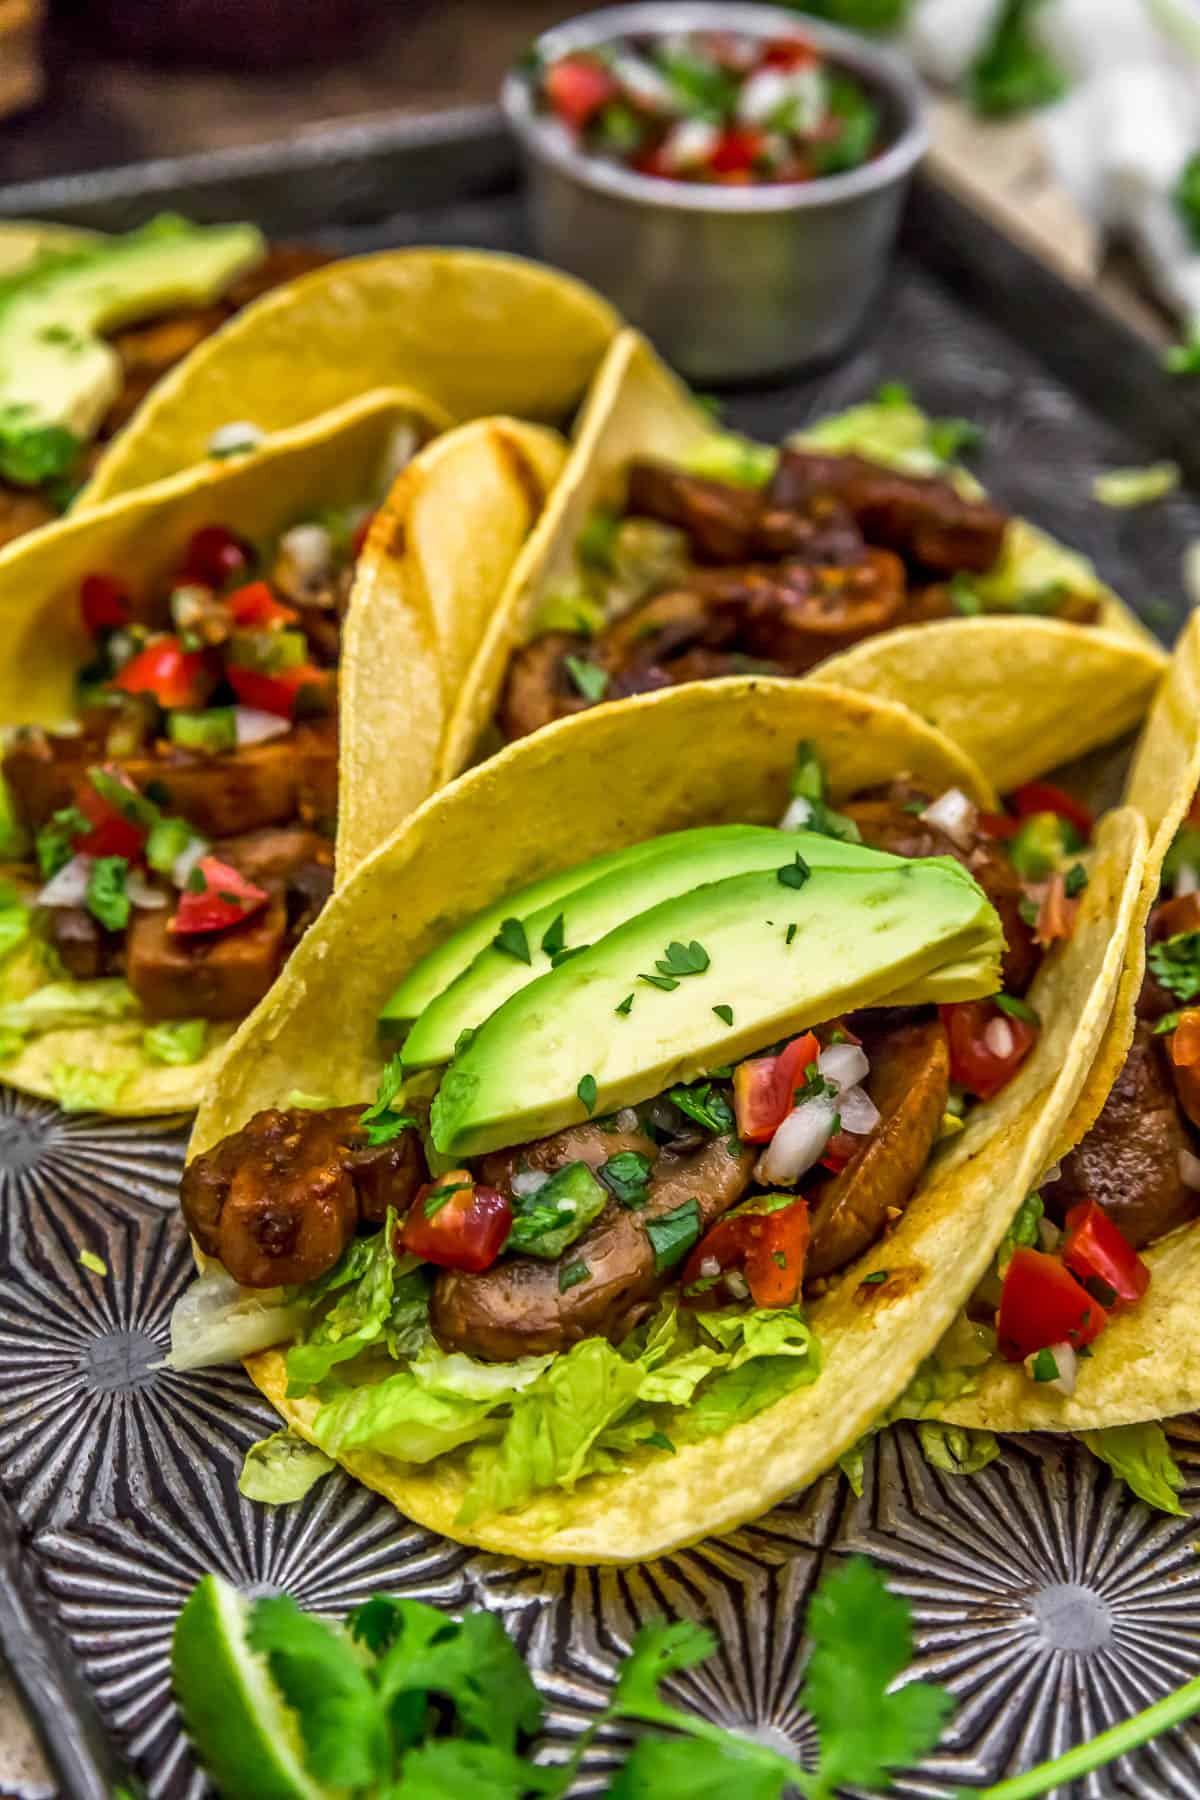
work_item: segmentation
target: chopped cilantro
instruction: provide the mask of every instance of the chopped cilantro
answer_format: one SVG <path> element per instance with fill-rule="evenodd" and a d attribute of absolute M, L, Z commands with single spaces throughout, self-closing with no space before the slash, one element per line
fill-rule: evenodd
<path fill-rule="evenodd" d="M 589 1265 L 582 1260 L 570 1262 L 559 1271 L 558 1284 L 560 1293 L 565 1293 L 575 1286 L 589 1279 L 591 1273 Z"/>
<path fill-rule="evenodd" d="M 655 966 L 660 975 L 677 978 L 704 973 L 710 965 L 709 955 L 700 943 L 694 940 L 687 946 L 675 940 L 668 945 L 664 959 L 656 961 Z"/>
<path fill-rule="evenodd" d="M 675 1447 L 670 1438 L 660 1430 L 656 1430 L 641 1441 L 644 1446 L 658 1449 L 671 1454 L 676 1454 Z"/>
<path fill-rule="evenodd" d="M 503 1249 L 534 1255 L 546 1260 L 555 1260 L 587 1230 L 608 1204 L 608 1193 L 587 1163 L 577 1160 L 558 1170 L 530 1195 L 514 1199 L 514 1220 Z"/>
<path fill-rule="evenodd" d="M 1178 1010 L 1166 1014 L 1155 1023 L 1153 1029 L 1154 1035 L 1164 1035 L 1174 1031 L 1180 1023 L 1181 1014 Z"/>
<path fill-rule="evenodd" d="M 811 869 L 797 850 L 792 864 L 785 865 L 777 870 L 777 879 L 783 886 L 796 890 L 801 889 L 810 877 Z"/>
<path fill-rule="evenodd" d="M 540 946 L 544 954 L 552 959 L 558 956 L 564 947 L 565 937 L 565 921 L 564 914 L 560 913 L 542 935 Z"/>
<path fill-rule="evenodd" d="M 1032 1361 L 1031 1369 L 1034 1380 L 1042 1383 L 1051 1382 L 1059 1378 L 1060 1372 L 1058 1364 L 1050 1348 L 1043 1348 L 1037 1352 Z"/>
<path fill-rule="evenodd" d="M 873 1271 L 873 1272 L 862 1278 L 859 1285 L 864 1286 L 879 1285 L 888 1279 L 889 1271 L 885 1269 Z"/>
<path fill-rule="evenodd" d="M 126 889 L 128 864 L 125 858 L 118 856 L 98 857 L 92 864 L 88 878 L 85 901 L 86 908 L 106 930 L 122 931 L 128 924 L 132 908 Z"/>
<path fill-rule="evenodd" d="M 609 685 L 609 676 L 603 669 L 589 659 L 570 654 L 564 657 L 564 664 L 576 689 L 582 697 L 593 703 L 602 699 Z"/>
<path fill-rule="evenodd" d="M 678 980 L 668 976 L 639 973 L 638 979 L 663 991 L 670 992 L 678 988 L 680 984 Z"/>
<path fill-rule="evenodd" d="M 698 1241 L 701 1229 L 701 1217 L 699 1201 L 692 1197 L 669 1212 L 644 1221 L 645 1229 L 653 1249 L 656 1273 L 662 1274 L 677 1264 Z"/>
<path fill-rule="evenodd" d="M 431 1188 L 424 1197 L 422 1209 L 427 1220 L 434 1218 L 456 1193 L 472 1190 L 473 1183 L 467 1180 L 448 1183 Z"/>
<path fill-rule="evenodd" d="M 716 1004 L 711 1009 L 713 1013 L 729 1027 L 733 1025 L 733 1008 L 726 1004 Z"/>
<path fill-rule="evenodd" d="M 608 1159 L 597 1170 L 600 1179 L 621 1205 L 636 1209 L 646 1203 L 647 1185 L 652 1165 L 649 1157 L 637 1151 L 624 1151 Z"/>
<path fill-rule="evenodd" d="M 696 1084 L 690 1087 L 682 1085 L 671 1088 L 666 1097 L 689 1117 L 715 1135 L 722 1135 L 733 1130 L 735 1124 L 734 1113 L 724 1095 L 710 1081 Z"/>
<path fill-rule="evenodd" d="M 566 962 L 581 954 L 591 947 L 588 943 L 571 947 L 565 947 L 554 953 L 551 957 L 551 966 L 556 969 Z"/>
<path fill-rule="evenodd" d="M 973 421 L 957 416 L 930 420 L 927 436 L 928 447 L 941 463 L 950 463 L 961 455 L 977 450 L 984 442 L 984 433 L 981 427 Z"/>
<path fill-rule="evenodd" d="M 1177 999 L 1187 1004 L 1200 996 L 1200 930 L 1178 934 L 1150 947 L 1147 960 L 1154 975 L 1160 984 Z"/>
<path fill-rule="evenodd" d="M 631 1011 L 635 998 L 634 994 L 630 993 L 614 1008 L 614 1012 L 623 1016 L 628 1016 Z"/>
<path fill-rule="evenodd" d="M 577 1085 L 577 1095 L 589 1117 L 593 1114 L 597 1100 L 597 1084 L 593 1075 L 589 1073 L 583 1076 Z"/>
<path fill-rule="evenodd" d="M 201 867 L 198 865 L 189 872 L 185 886 L 188 893 L 201 894 L 207 891 L 207 878 Z"/>
<path fill-rule="evenodd" d="M 72 806 L 55 812 L 48 823 L 36 832 L 35 847 L 39 869 L 44 880 L 49 880 L 69 862 L 74 854 L 73 840 L 87 833 L 91 828 L 91 823 L 77 807 Z"/>
<path fill-rule="evenodd" d="M 416 1126 L 418 1122 L 413 1115 L 394 1111 L 392 1104 L 400 1090 L 404 1078 L 401 1052 L 397 1053 L 386 1064 L 379 1078 L 376 1099 L 360 1116 L 359 1125 L 365 1132 L 368 1144 L 374 1148 L 396 1139 L 405 1129 Z"/>
<path fill-rule="evenodd" d="M 512 917 L 504 920 L 493 941 L 493 945 L 502 952 L 527 965 L 531 964 L 531 957 L 524 925 L 519 919 Z"/>
<path fill-rule="evenodd" d="M 1077 898 L 1088 885 L 1088 874 L 1082 863 L 1077 862 L 1066 871 L 1064 877 L 1064 888 L 1065 896 L 1069 899 Z"/>
<path fill-rule="evenodd" d="M 1021 998 L 1001 993 L 994 996 L 994 1003 L 1000 1011 L 1012 1017 L 1040 1028 L 1040 1017 L 1033 1007 Z"/>
<path fill-rule="evenodd" d="M 785 935 L 785 945 L 790 946 L 793 942 L 796 936 L 798 927 L 797 923 L 793 922 L 788 925 Z"/>

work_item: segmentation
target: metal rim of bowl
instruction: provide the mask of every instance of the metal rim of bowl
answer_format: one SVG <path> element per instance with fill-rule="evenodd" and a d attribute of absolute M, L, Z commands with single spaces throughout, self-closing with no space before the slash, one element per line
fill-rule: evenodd
<path fill-rule="evenodd" d="M 660 37 L 672 31 L 709 30 L 776 38 L 792 30 L 887 98 L 899 121 L 893 141 L 881 155 L 857 169 L 804 182 L 768 184 L 758 187 L 723 187 L 668 181 L 630 171 L 573 148 L 550 119 L 534 110 L 529 79 L 519 68 L 508 71 L 500 98 L 510 126 L 528 154 L 550 164 L 586 186 L 635 204 L 725 216 L 819 209 L 875 192 L 905 178 L 928 149 L 929 137 L 920 85 L 912 69 L 896 54 L 853 33 L 809 17 L 795 23 L 776 6 L 718 0 L 680 0 L 674 4 L 637 0 L 579 15 L 540 34 L 532 47 L 549 60 L 636 33 Z"/>

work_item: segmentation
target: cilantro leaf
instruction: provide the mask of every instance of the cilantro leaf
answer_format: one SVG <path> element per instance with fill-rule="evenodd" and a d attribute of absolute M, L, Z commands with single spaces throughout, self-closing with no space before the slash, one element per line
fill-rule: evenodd
<path fill-rule="evenodd" d="M 811 1800 L 830 1800 L 840 1786 L 880 1786 L 890 1770 L 916 1762 L 935 1745 L 953 1703 L 947 1691 L 928 1683 L 911 1683 L 892 1693 L 890 1687 L 912 1659 L 910 1611 L 906 1600 L 890 1592 L 878 1571 L 865 1559 L 854 1557 L 821 1583 L 810 1604 L 806 1623 L 813 1645 L 800 1696 L 801 1703 L 813 1716 L 820 1734 L 820 1759 L 816 1775 L 804 1786 Z"/>
<path fill-rule="evenodd" d="M 516 917 L 505 919 L 493 940 L 494 947 L 527 965 L 532 964 L 527 937 L 523 923 Z"/>
<path fill-rule="evenodd" d="M 561 911 L 543 934 L 539 945 L 546 956 L 553 959 L 562 952 L 565 942 L 565 917 Z"/>
<path fill-rule="evenodd" d="M 128 924 L 132 908 L 126 889 L 127 860 L 119 856 L 98 857 L 92 864 L 88 878 L 85 900 L 86 908 L 106 930 L 122 931 Z"/>
<path fill-rule="evenodd" d="M 648 1180 L 652 1165 L 649 1157 L 637 1151 L 623 1151 L 606 1160 L 597 1171 L 600 1179 L 621 1205 L 632 1208 L 640 1207 L 645 1203 Z"/>
<path fill-rule="evenodd" d="M 797 850 L 792 864 L 785 865 L 776 871 L 779 883 L 791 889 L 801 889 L 809 878 L 811 872 L 810 867 Z"/>
<path fill-rule="evenodd" d="M 402 1052 L 397 1052 L 387 1063 L 379 1078 L 376 1099 L 360 1116 L 359 1125 L 365 1132 L 368 1144 L 377 1147 L 394 1140 L 406 1129 L 417 1126 L 418 1122 L 414 1115 L 393 1110 L 392 1103 L 403 1085 L 404 1077 Z"/>
<path fill-rule="evenodd" d="M 1033 30 L 1033 15 L 1043 0 L 1005 0 L 991 37 L 967 73 L 967 95 L 976 110 L 986 116 L 1005 117 L 1033 109 L 1058 99 L 1067 91 L 1067 77 L 1047 50 L 1042 47 Z"/>
<path fill-rule="evenodd" d="M 565 666 L 573 684 L 580 695 L 591 703 L 596 703 L 602 699 L 609 685 L 609 675 L 599 665 L 586 658 L 568 654 L 564 659 Z"/>
<path fill-rule="evenodd" d="M 709 954 L 697 940 L 686 945 L 674 940 L 667 947 L 664 959 L 656 961 L 655 968 L 661 975 L 679 978 L 704 973 L 710 966 Z"/>
<path fill-rule="evenodd" d="M 576 1092 L 579 1099 L 589 1117 L 594 1113 L 597 1100 L 597 1084 L 593 1074 L 587 1073 L 578 1082 Z"/>
<path fill-rule="evenodd" d="M 49 880 L 69 862 L 74 854 L 74 839 L 84 835 L 91 829 L 91 823 L 78 807 L 70 806 L 54 813 L 49 822 L 37 831 L 35 839 L 35 850 L 40 871 L 44 879 Z"/>
<path fill-rule="evenodd" d="M 447 1796 L 470 1796 L 472 1800 L 523 1800 L 524 1795 L 561 1793 L 562 1769 L 550 1766 L 540 1767 L 507 1750 L 492 1745 L 455 1739 L 436 1739 L 409 1750 L 404 1756 L 402 1779 L 380 1800 L 447 1800 Z"/>
<path fill-rule="evenodd" d="M 1186 1004 L 1200 996 L 1200 930 L 1178 934 L 1150 947 L 1147 958 L 1150 968 L 1160 984 L 1178 999 Z"/>
<path fill-rule="evenodd" d="M 542 1701 L 523 1660 L 496 1615 L 483 1611 L 470 1612 L 459 1622 L 425 1603 L 379 1594 L 351 1614 L 349 1625 L 352 1635 L 372 1647 L 378 1659 L 374 1673 L 381 1698 L 390 1712 L 397 1700 L 412 1694 L 439 1694 L 453 1703 L 464 1731 L 481 1742 L 511 1753 L 521 1735 L 534 1733 L 542 1723 Z"/>
<path fill-rule="evenodd" d="M 715 1135 L 731 1132 L 735 1125 L 734 1113 L 725 1096 L 712 1082 L 703 1082 L 690 1086 L 676 1086 L 669 1090 L 667 1098 L 684 1113 Z"/>
<path fill-rule="evenodd" d="M 652 1245 L 656 1273 L 665 1273 L 683 1258 L 699 1239 L 701 1231 L 701 1214 L 698 1200 L 692 1197 L 669 1212 L 644 1220 L 646 1233 Z"/>
<path fill-rule="evenodd" d="M 360 1665 L 349 1642 L 324 1622 L 303 1612 L 290 1596 L 282 1595 L 259 1599 L 251 1609 L 247 1630 L 250 1647 L 266 1656 L 276 1686 L 297 1715 L 304 1743 L 307 1768 L 316 1779 L 340 1787 L 360 1787 L 382 1780 L 390 1771 L 391 1758 L 385 1721 L 367 1673 Z"/>

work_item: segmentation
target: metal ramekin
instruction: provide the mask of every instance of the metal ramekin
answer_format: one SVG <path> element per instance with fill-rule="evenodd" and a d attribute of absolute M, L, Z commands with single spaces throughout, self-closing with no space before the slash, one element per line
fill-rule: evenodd
<path fill-rule="evenodd" d="M 542 34 L 536 47 L 548 60 L 626 35 L 704 29 L 767 36 L 802 35 L 866 85 L 883 110 L 887 148 L 863 168 L 810 182 L 733 188 L 670 182 L 633 173 L 578 152 L 553 121 L 534 109 L 528 77 L 515 70 L 505 80 L 502 103 L 526 159 L 535 232 L 541 254 L 600 289 L 693 381 L 733 381 L 767 376 L 833 357 L 853 337 L 883 282 L 909 177 L 928 144 L 919 87 L 910 69 L 892 53 L 850 33 L 767 6 L 714 0 L 642 1 L 584 14 Z"/>

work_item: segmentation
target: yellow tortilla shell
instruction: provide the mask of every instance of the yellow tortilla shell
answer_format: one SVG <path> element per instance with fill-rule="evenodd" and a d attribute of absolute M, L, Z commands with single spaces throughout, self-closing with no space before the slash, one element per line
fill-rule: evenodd
<path fill-rule="evenodd" d="M 955 784 L 986 805 L 990 787 L 958 749 L 901 707 L 821 683 L 735 678 L 646 695 L 558 723 L 505 750 L 432 798 L 340 888 L 268 999 L 242 1027 L 198 1117 L 192 1150 L 206 1148 L 297 1086 L 349 1103 L 371 1094 L 381 1065 L 373 1024 L 377 1009 L 406 968 L 466 917 L 531 879 L 649 835 L 705 822 L 775 820 L 784 807 L 796 741 L 813 740 L 831 771 L 834 800 L 906 770 L 939 788 Z M 1011 1085 L 938 1152 L 905 1216 L 891 1236 L 849 1269 L 811 1310 L 824 1361 L 820 1378 L 745 1425 L 661 1459 L 463 1528 L 455 1521 L 466 1486 L 462 1465 L 450 1457 L 421 1470 L 367 1455 L 346 1460 L 351 1473 L 387 1495 L 403 1513 L 452 1537 L 537 1560 L 596 1563 L 641 1560 L 754 1517 L 825 1470 L 904 1388 L 986 1266 L 1014 1209 L 1043 1163 L 1106 1025 L 1145 860 L 1145 826 L 1127 809 L 1101 826 L 1075 937 L 1045 962 L 1032 994 L 1046 1024 L 1033 1056 Z M 253 1378 L 297 1431 L 310 1430 L 313 1404 L 286 1400 L 283 1355 L 269 1351 L 248 1363 Z M 863 1287 L 863 1275 L 886 1268 L 887 1280 Z"/>
<path fill-rule="evenodd" d="M 1126 606 L 1100 583 L 1089 563 L 1020 519 L 1012 524 L 1002 561 L 1004 579 L 1021 570 L 1035 588 L 1068 579 L 1075 592 L 1094 593 L 1101 603 L 1101 625 L 1086 628 L 1028 615 L 987 615 L 892 630 L 826 661 L 815 677 L 901 701 L 956 739 L 1003 792 L 1137 726 L 1166 664 L 1166 655 Z M 626 466 L 633 455 L 679 461 L 713 435 L 712 421 L 636 332 L 625 331 L 615 339 L 593 385 L 562 480 L 497 606 L 446 732 L 439 773 L 447 780 L 469 763 L 497 705 L 511 653 L 535 634 L 544 599 L 571 578 L 579 529 L 593 506 L 623 502 Z"/>
<path fill-rule="evenodd" d="M 314 509 L 368 500 L 385 485 L 398 432 L 426 437 L 441 426 L 446 416 L 434 403 L 387 391 L 366 395 L 314 424 L 281 434 L 251 456 L 193 470 L 25 537 L 0 552 L 0 610 L 6 654 L 0 661 L 0 730 L 27 722 L 55 726 L 73 718 L 75 675 L 93 653 L 79 614 L 78 589 L 85 573 L 111 570 L 132 586 L 153 587 L 175 570 L 192 531 L 207 523 L 221 523 L 255 541 L 271 537 Z M 98 1073 L 129 1072 L 109 1111 L 126 1115 L 171 1112 L 196 1104 L 233 1029 L 212 1024 L 204 1059 L 182 1067 L 150 1063 L 138 1052 L 143 1019 L 40 1033 L 0 1067 L 0 1082 L 35 1094 L 55 1097 L 54 1065 L 67 1064 Z M 385 767 L 403 760 L 419 736 L 419 722 L 409 722 L 402 689 L 381 727 L 372 719 L 369 744 L 360 744 L 360 726 L 343 698 L 340 714 L 342 804 L 348 769 L 360 769 L 375 755 Z M 356 591 L 349 617 L 363 604 L 376 607 L 375 630 L 386 634 L 389 618 L 398 636 L 406 629 L 405 601 L 399 591 L 361 595 Z M 384 788 L 370 788 L 355 816 L 362 843 L 372 837 L 371 797 L 381 808 L 373 839 L 378 842 L 390 824 Z M 424 650 L 423 683 L 437 683 L 436 659 L 431 645 Z M 372 670 L 377 686 L 387 693 L 391 664 Z M 405 683 L 421 685 L 412 660 L 405 665 Z M 348 641 L 342 659 L 342 682 L 354 647 Z"/>
<path fill-rule="evenodd" d="M 355 732 L 344 744 L 337 861 L 340 880 L 442 782 L 436 760 L 447 717 L 468 671 L 469 645 L 486 631 L 496 600 L 567 457 L 565 440 L 549 429 L 504 417 L 461 425 L 435 440 L 399 475 L 375 523 L 358 568 L 355 607 L 346 629 L 342 704 L 353 712 Z M 402 756 L 394 755 L 396 710 L 408 720 Z M 487 516 L 487 530 L 479 530 L 477 506 Z"/>
<path fill-rule="evenodd" d="M 1081 1365 L 1075 1396 L 1069 1398 L 1031 1381 L 1022 1367 L 994 1360 L 981 1371 L 975 1391 L 939 1414 L 954 1423 L 1001 1431 L 1095 1429 L 1168 1416 L 1200 1407 L 1200 1333 L 1196 1326 L 1196 1284 L 1200 1276 L 1200 1219 L 1142 1253 L 1152 1272 L 1149 1292 L 1138 1305 L 1117 1315 L 1092 1347 L 1092 1358 Z M 1132 1041 L 1145 964 L 1145 925 L 1158 891 L 1163 859 L 1200 783 L 1200 615 L 1193 613 L 1178 645 L 1135 752 L 1128 779 L 1127 799 L 1145 814 L 1151 835 L 1142 892 L 1134 910 L 1124 966 L 1110 1025 L 1051 1161 L 1077 1145 L 1099 1115 Z"/>
<path fill-rule="evenodd" d="M 608 303 L 567 275 L 515 256 L 482 251 L 421 248 L 391 251 L 341 261 L 268 293 L 211 336 L 157 385 L 133 422 L 106 451 L 77 505 L 90 506 L 205 460 L 212 434 L 228 422 L 247 420 L 269 433 L 294 426 L 373 388 L 407 386 L 429 394 L 459 421 L 490 413 L 510 413 L 526 419 L 558 421 L 576 404 L 619 323 Z"/>

